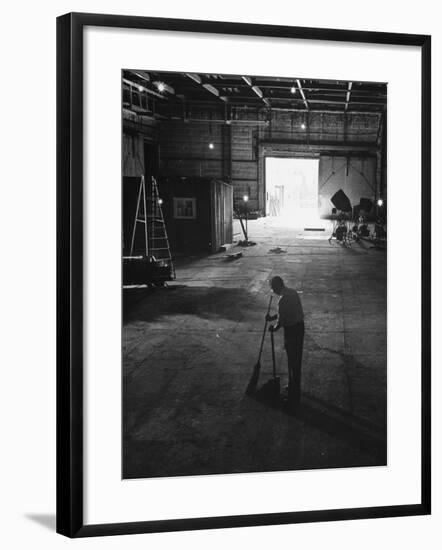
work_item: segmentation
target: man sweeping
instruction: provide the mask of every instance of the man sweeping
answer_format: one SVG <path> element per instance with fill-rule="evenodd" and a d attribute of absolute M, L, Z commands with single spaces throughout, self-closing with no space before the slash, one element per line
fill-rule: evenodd
<path fill-rule="evenodd" d="M 289 382 L 288 385 L 288 402 L 291 407 L 298 408 L 301 396 L 301 373 L 304 335 L 304 317 L 302 305 L 298 294 L 296 290 L 286 287 L 281 277 L 276 276 L 271 279 L 270 285 L 274 293 L 279 296 L 278 309 L 278 314 L 274 315 L 267 313 L 266 320 L 270 322 L 277 321 L 276 324 L 269 327 L 269 331 L 274 332 L 283 327 L 284 331 L 284 346 L 287 354 Z"/>

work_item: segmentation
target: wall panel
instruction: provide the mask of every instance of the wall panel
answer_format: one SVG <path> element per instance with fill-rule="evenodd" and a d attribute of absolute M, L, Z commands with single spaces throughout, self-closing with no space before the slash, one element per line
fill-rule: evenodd
<path fill-rule="evenodd" d="M 321 216 L 329 215 L 333 206 L 330 199 L 337 190 L 342 189 L 349 199 L 353 206 L 359 203 L 361 198 L 367 198 L 375 200 L 376 188 L 376 158 L 370 157 L 365 157 L 321 156 L 319 164 L 319 212 Z"/>
<path fill-rule="evenodd" d="M 162 176 L 197 177 L 214 178 L 230 182 L 233 187 L 234 204 L 240 202 L 244 194 L 249 194 L 249 209 L 264 209 L 265 179 L 263 158 L 267 153 L 279 156 L 296 156 L 321 155 L 319 180 L 320 209 L 323 216 L 329 209 L 329 197 L 341 186 L 353 201 L 358 201 L 363 196 L 374 199 L 377 178 L 376 173 L 376 152 L 379 148 L 378 141 L 380 115 L 376 113 L 348 113 L 325 111 L 298 111 L 272 110 L 267 122 L 256 114 L 245 110 L 241 119 L 240 112 L 229 124 L 218 121 L 222 113 L 208 110 L 203 107 L 192 107 L 193 111 L 187 114 L 199 120 L 160 120 L 156 122 L 157 131 L 147 124 L 136 133 L 137 116 L 131 114 L 132 134 L 124 134 L 123 143 L 124 174 L 129 176 L 140 175 L 144 169 L 143 148 L 143 136 L 158 140 L 160 148 L 160 172 Z M 346 162 L 346 155 L 352 160 L 342 169 L 341 164 Z M 334 156 L 333 150 L 338 150 L 340 156 Z M 214 148 L 208 148 L 211 142 Z"/>

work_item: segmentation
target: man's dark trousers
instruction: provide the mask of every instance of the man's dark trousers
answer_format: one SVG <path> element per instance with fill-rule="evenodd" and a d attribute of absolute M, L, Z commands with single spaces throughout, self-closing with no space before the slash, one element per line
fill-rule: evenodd
<path fill-rule="evenodd" d="M 302 321 L 290 327 L 284 327 L 284 346 L 287 354 L 289 379 L 288 390 L 288 399 L 291 404 L 298 405 L 301 397 L 301 377 L 302 361 L 304 334 L 304 322 Z"/>

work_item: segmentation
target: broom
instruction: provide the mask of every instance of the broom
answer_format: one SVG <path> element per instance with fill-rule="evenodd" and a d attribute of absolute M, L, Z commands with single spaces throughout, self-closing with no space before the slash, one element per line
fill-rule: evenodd
<path fill-rule="evenodd" d="M 254 367 L 252 375 L 246 389 L 246 394 L 250 394 L 254 392 L 256 388 L 258 382 L 261 366 L 260 362 L 263 349 L 263 346 L 267 328 L 267 316 L 266 317 L 263 333 L 260 346 L 258 360 Z M 270 313 L 271 306 L 273 297 L 271 294 L 270 298 L 267 311 L 267 315 Z"/>

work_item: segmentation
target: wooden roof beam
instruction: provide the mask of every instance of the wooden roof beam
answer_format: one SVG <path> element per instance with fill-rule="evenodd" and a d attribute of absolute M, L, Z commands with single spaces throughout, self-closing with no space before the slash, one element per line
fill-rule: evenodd
<path fill-rule="evenodd" d="M 340 101 L 329 100 L 323 99 L 309 99 L 309 103 L 314 104 L 322 104 L 339 105 L 344 106 L 345 104 L 344 102 Z M 381 107 L 383 108 L 384 104 L 380 102 L 366 101 L 350 101 L 351 105 L 369 105 Z"/>
<path fill-rule="evenodd" d="M 128 71 L 145 81 L 150 82 L 151 81 L 150 76 L 146 71 L 140 70 L 130 70 L 132 71 Z"/>
<path fill-rule="evenodd" d="M 308 111 L 304 108 L 288 107 L 282 107 L 272 106 L 272 111 L 293 112 L 301 112 L 305 113 L 309 112 L 315 114 L 325 114 L 340 115 L 343 113 L 339 110 L 316 109 L 312 109 Z M 378 116 L 381 111 L 370 111 L 356 110 L 351 112 L 354 114 L 361 115 Z"/>
<path fill-rule="evenodd" d="M 352 82 L 349 82 L 348 85 L 348 90 L 346 96 L 345 111 L 347 111 L 349 105 L 351 94 L 352 86 Z"/>
<path fill-rule="evenodd" d="M 246 76 L 242 76 L 242 78 L 246 83 L 252 90 L 264 103 L 267 107 L 270 107 L 270 103 L 268 99 L 264 97 L 264 95 L 262 91 L 258 86 L 254 85 L 253 86 L 253 82 L 251 78 Z"/>
<path fill-rule="evenodd" d="M 212 85 L 207 83 L 203 83 L 201 76 L 195 73 L 185 73 L 188 78 L 189 78 L 209 92 L 220 99 L 221 100 L 225 102 L 226 101 L 226 97 L 220 95 L 219 91 L 213 86 Z"/>
<path fill-rule="evenodd" d="M 301 83 L 299 79 L 296 79 L 296 82 L 300 93 L 303 100 L 305 106 L 307 110 L 309 110 L 309 106 L 304 93 Z"/>
<path fill-rule="evenodd" d="M 198 74 L 192 73 L 185 73 L 188 78 L 189 78 L 198 84 L 202 85 L 202 80 L 200 76 Z"/>

